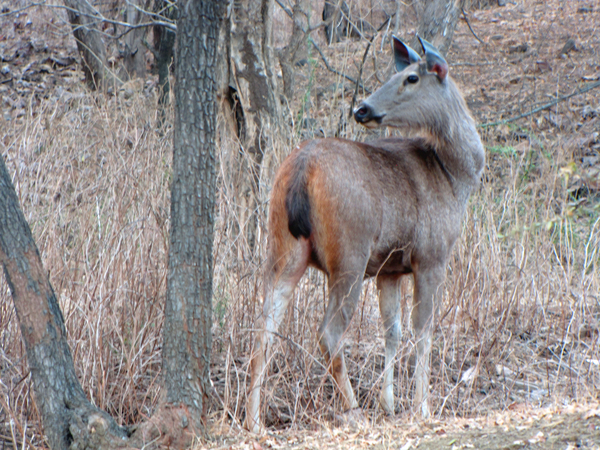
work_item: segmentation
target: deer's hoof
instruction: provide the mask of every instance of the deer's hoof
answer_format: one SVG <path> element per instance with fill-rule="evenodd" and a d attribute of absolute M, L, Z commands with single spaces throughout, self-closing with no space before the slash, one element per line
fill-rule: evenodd
<path fill-rule="evenodd" d="M 348 426 L 354 428 L 361 428 L 367 425 L 368 423 L 366 416 L 361 408 L 353 408 L 341 414 L 335 414 L 335 425 L 343 427 L 344 426 Z"/>

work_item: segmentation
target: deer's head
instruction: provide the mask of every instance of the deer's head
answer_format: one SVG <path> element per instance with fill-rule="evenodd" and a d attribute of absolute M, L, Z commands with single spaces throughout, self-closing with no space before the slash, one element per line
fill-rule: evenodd
<path fill-rule="evenodd" d="M 451 89 L 448 77 L 448 64 L 435 47 L 423 39 L 419 38 L 424 54 L 423 59 L 412 49 L 394 36 L 392 42 L 397 73 L 386 83 L 358 106 L 353 113 L 356 121 L 370 128 L 385 126 L 416 129 L 425 128 L 429 129 L 436 128 L 440 113 L 448 102 Z"/>

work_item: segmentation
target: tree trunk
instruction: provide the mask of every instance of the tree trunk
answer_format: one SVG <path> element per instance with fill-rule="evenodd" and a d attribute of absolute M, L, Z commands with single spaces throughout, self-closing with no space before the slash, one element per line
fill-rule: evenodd
<path fill-rule="evenodd" d="M 123 80 L 137 77 L 144 78 L 146 74 L 146 61 L 145 54 L 146 48 L 143 42 L 147 29 L 145 28 L 135 28 L 128 33 L 123 38 L 124 51 L 123 70 L 125 75 L 121 77 Z M 144 15 L 139 9 L 147 10 L 149 1 L 141 0 L 127 0 L 124 9 L 124 21 L 131 25 L 136 25 L 142 22 Z"/>
<path fill-rule="evenodd" d="M 101 34 L 96 25 L 98 20 L 94 18 L 97 14 L 87 1 L 83 0 L 65 0 L 69 21 L 72 27 L 77 46 L 82 58 L 82 66 L 88 86 L 92 89 L 103 89 L 112 83 L 120 83 L 108 68 L 106 58 L 106 46 L 102 39 Z"/>
<path fill-rule="evenodd" d="M 460 0 L 420 0 L 415 4 L 418 17 L 417 35 L 430 42 L 445 56 L 452 42 L 454 31 L 459 18 L 460 6 Z M 421 47 L 416 38 L 411 42 L 411 46 L 416 49 Z"/>
<path fill-rule="evenodd" d="M 349 7 L 345 1 L 335 0 L 325 0 L 322 17 L 324 21 L 329 21 L 329 24 L 324 27 L 327 43 L 330 44 L 339 42 L 343 36 L 347 35 L 348 27 L 348 18 L 350 15 Z"/>
<path fill-rule="evenodd" d="M 32 377 L 36 401 L 50 447 L 56 449 L 108 448 L 120 443 L 128 436 L 127 430 L 119 427 L 109 415 L 92 405 L 86 397 L 76 376 L 72 357 L 67 341 L 63 317 L 54 292 L 44 268 L 30 229 L 19 206 L 18 199 L 2 157 L 0 155 L 0 263 L 11 291 Z"/>
<path fill-rule="evenodd" d="M 343 37 L 360 38 L 368 38 L 375 33 L 375 29 L 370 23 L 365 20 L 352 16 L 349 6 L 344 0 L 325 0 L 322 16 L 324 21 L 329 23 L 324 28 L 326 39 L 328 44 L 339 42 Z"/>
<path fill-rule="evenodd" d="M 281 124 L 281 110 L 278 97 L 278 90 L 274 73 L 272 32 L 273 0 L 240 0 L 233 3 L 230 20 L 230 61 L 229 72 L 232 76 L 227 78 L 232 80 L 241 109 L 238 113 L 238 135 L 242 147 L 240 155 L 243 160 L 239 177 L 244 182 L 240 188 L 240 224 L 246 227 L 246 235 L 251 253 L 255 244 L 258 217 L 256 213 L 261 168 L 265 152 L 273 146 L 272 139 Z"/>
<path fill-rule="evenodd" d="M 175 42 L 175 32 L 163 26 L 155 25 L 153 28 L 154 35 L 153 52 L 157 66 L 159 95 L 158 101 L 159 109 L 159 128 L 164 124 L 166 115 L 165 110 L 169 102 L 170 85 L 169 80 L 169 69 L 173 56 L 173 50 Z M 176 20 L 176 8 L 168 5 L 166 0 L 155 0 L 154 7 L 154 12 L 164 17 L 172 20 Z"/>
<path fill-rule="evenodd" d="M 164 389 L 160 409 L 175 412 L 183 418 L 178 425 L 185 432 L 195 433 L 201 430 L 203 417 L 206 410 L 210 388 L 209 368 L 211 344 L 212 298 L 212 254 L 216 181 L 215 158 L 215 127 L 217 110 L 215 81 L 218 35 L 224 12 L 223 1 L 180 1 L 176 49 L 174 142 L 170 240 L 164 331 L 163 364 Z"/>
<path fill-rule="evenodd" d="M 298 56 L 306 53 L 306 34 L 304 30 L 308 30 L 308 23 L 307 19 L 309 12 L 309 4 L 308 0 L 295 0 L 292 11 L 293 28 L 289 43 L 278 53 L 278 57 L 282 71 L 283 89 L 283 93 L 290 103 L 294 95 L 295 77 L 295 70 L 294 66 L 298 59 Z"/>
<path fill-rule="evenodd" d="M 395 12 L 393 33 L 395 36 L 399 36 L 402 5 L 403 4 L 402 0 L 395 0 Z"/>
<path fill-rule="evenodd" d="M 163 390 L 159 408 L 149 421 L 137 427 L 132 436 L 127 429 L 119 427 L 109 415 L 93 406 L 87 399 L 76 377 L 72 358 L 67 342 L 63 317 L 31 233 L 23 214 L 2 157 L 0 157 L 0 261 L 12 294 L 31 371 L 36 400 L 51 449 L 74 449 L 146 448 L 150 445 L 186 449 L 202 428 L 210 386 L 209 370 L 211 339 L 212 252 L 216 177 L 215 171 L 216 61 L 218 36 L 225 7 L 218 1 L 179 0 L 183 3 L 177 34 L 178 44 L 176 73 L 173 171 L 168 283 L 165 310 L 163 357 Z"/>

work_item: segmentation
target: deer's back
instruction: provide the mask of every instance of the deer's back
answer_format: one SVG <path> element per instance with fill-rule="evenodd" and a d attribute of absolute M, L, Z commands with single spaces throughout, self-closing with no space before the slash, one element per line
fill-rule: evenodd
<path fill-rule="evenodd" d="M 433 148 L 422 139 L 408 139 L 392 138 L 363 143 L 340 139 L 319 139 L 305 142 L 288 157 L 277 174 L 272 197 L 271 231 L 276 233 L 284 224 L 281 217 L 273 217 L 273 211 L 283 205 L 292 180 L 303 180 L 309 205 L 310 239 L 313 250 L 312 264 L 329 273 L 344 264 L 353 264 L 354 259 L 368 256 L 367 275 L 385 272 L 411 272 L 413 264 L 434 264 L 446 258 L 460 230 L 460 224 L 464 206 L 454 197 L 452 179 L 440 162 Z"/>

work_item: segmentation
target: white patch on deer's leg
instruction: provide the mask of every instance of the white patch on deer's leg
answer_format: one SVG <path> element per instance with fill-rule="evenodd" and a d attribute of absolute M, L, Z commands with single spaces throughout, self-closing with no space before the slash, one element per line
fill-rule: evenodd
<path fill-rule="evenodd" d="M 379 293 L 379 304 L 385 335 L 385 363 L 383 375 L 383 384 L 380 396 L 380 405 L 385 412 L 390 415 L 394 414 L 395 407 L 393 382 L 395 361 L 399 342 L 402 334 L 401 320 L 402 314 L 402 310 L 399 295 L 400 277 L 393 277 L 379 276 L 377 282 Z"/>
<path fill-rule="evenodd" d="M 279 273 L 279 278 L 272 281 L 277 275 L 265 276 L 265 298 L 262 315 L 258 318 L 255 343 L 251 358 L 251 384 L 247 402 L 245 427 L 250 431 L 257 433 L 261 428 L 260 413 L 261 389 L 263 382 L 274 334 L 279 327 L 289 304 L 293 291 L 306 267 L 307 243 L 298 248 L 298 254 L 287 264 L 286 268 Z"/>
<path fill-rule="evenodd" d="M 424 335 L 420 337 L 417 343 L 417 350 L 415 376 L 415 386 L 414 405 L 418 407 L 420 405 L 421 416 L 425 419 L 430 417 L 429 404 L 429 395 L 430 389 L 429 385 L 430 375 L 430 357 L 432 342 L 431 332 L 433 327 L 428 327 L 424 331 Z"/>
<path fill-rule="evenodd" d="M 287 309 L 295 284 L 291 281 L 279 281 L 270 294 L 267 295 L 263 308 L 263 314 L 258 321 L 258 329 L 251 364 L 251 387 L 246 412 L 246 428 L 253 432 L 260 432 L 260 401 L 261 389 L 269 356 L 271 345 L 273 341 L 274 334 L 277 330 Z"/>
<path fill-rule="evenodd" d="M 264 329 L 263 325 L 256 338 L 254 348 L 251 357 L 250 369 L 251 373 L 251 383 L 249 391 L 246 409 L 245 428 L 252 432 L 257 433 L 260 431 L 260 394 L 264 373 L 266 357 L 266 346 Z"/>
<path fill-rule="evenodd" d="M 428 270 L 416 270 L 414 274 L 414 303 L 412 321 L 417 341 L 414 406 L 419 409 L 423 418 L 430 418 L 429 403 L 430 357 L 431 353 L 434 315 L 439 300 L 442 283 L 445 275 L 445 265 L 444 267 Z"/>

